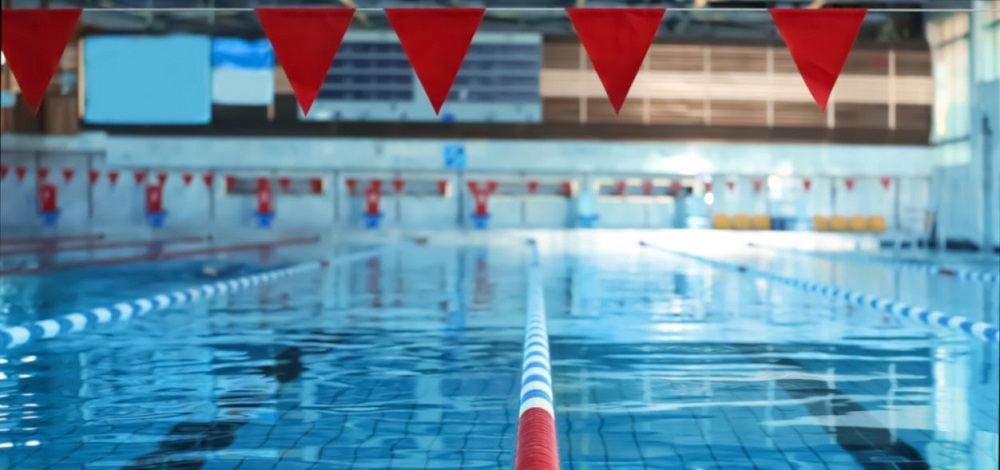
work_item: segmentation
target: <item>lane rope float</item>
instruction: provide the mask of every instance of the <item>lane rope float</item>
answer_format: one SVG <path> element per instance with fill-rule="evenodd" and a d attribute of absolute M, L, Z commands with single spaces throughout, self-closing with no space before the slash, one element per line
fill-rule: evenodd
<path fill-rule="evenodd" d="M 974 321 L 965 317 L 947 314 L 893 300 L 878 297 L 829 285 L 778 275 L 746 266 L 716 260 L 688 253 L 671 250 L 660 246 L 652 245 L 642 241 L 639 245 L 656 250 L 699 261 L 716 267 L 763 278 L 775 282 L 797 288 L 803 291 L 821 294 L 825 296 L 846 301 L 857 305 L 870 307 L 896 316 L 916 321 L 925 325 L 957 331 L 985 342 L 1000 343 L 1000 328 L 989 323 Z"/>
<path fill-rule="evenodd" d="M 520 405 L 515 454 L 515 470 L 556 470 L 560 469 L 555 423 L 553 394 L 543 285 L 538 250 L 536 244 L 531 242 L 531 259 L 528 270 L 528 291 L 526 323 L 523 351 L 522 384 L 520 394 Z"/>
<path fill-rule="evenodd" d="M 310 237 L 286 239 L 271 242 L 247 243 L 187 250 L 109 258 L 101 258 L 30 268 L 16 268 L 0 270 L 0 276 L 27 274 L 37 274 L 54 271 L 117 265 L 149 261 L 164 261 L 206 255 L 290 246 L 312 244 L 321 241 L 317 235 Z"/>
<path fill-rule="evenodd" d="M 324 259 L 259 273 L 150 296 L 118 303 L 108 307 L 101 307 L 82 312 L 75 312 L 18 326 L 6 327 L 0 330 L 0 350 L 8 350 L 39 340 L 53 338 L 95 327 L 104 324 L 128 320 L 134 316 L 143 316 L 149 313 L 212 298 L 221 294 L 236 292 L 291 276 L 319 270 L 334 265 L 343 264 L 370 257 L 384 250 L 379 248 L 329 259 Z"/>
<path fill-rule="evenodd" d="M 819 252 L 776 247 L 749 243 L 748 246 L 773 250 L 773 251 L 797 254 L 835 261 L 851 262 L 865 264 L 885 266 L 897 270 L 911 271 L 956 278 L 958 279 L 996 284 L 1000 282 L 1000 274 L 980 271 L 956 268 L 949 268 L 937 265 L 914 262 L 886 260 L 874 258 L 869 258 L 841 256 Z"/>

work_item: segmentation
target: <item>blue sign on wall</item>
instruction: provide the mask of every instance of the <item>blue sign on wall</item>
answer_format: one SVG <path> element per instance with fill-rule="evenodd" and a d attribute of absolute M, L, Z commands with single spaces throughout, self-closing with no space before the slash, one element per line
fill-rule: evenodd
<path fill-rule="evenodd" d="M 464 169 L 466 165 L 466 155 L 464 146 L 460 145 L 445 145 L 444 150 L 444 163 L 447 168 L 456 169 Z"/>

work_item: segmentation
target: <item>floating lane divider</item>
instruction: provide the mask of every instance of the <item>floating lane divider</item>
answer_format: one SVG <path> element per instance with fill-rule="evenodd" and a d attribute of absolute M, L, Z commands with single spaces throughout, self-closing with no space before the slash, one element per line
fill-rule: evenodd
<path fill-rule="evenodd" d="M 887 260 L 872 258 L 841 256 L 820 252 L 776 247 L 749 243 L 748 246 L 773 250 L 779 252 L 784 252 L 809 256 L 837 261 L 851 262 L 874 265 L 880 265 L 899 270 L 911 271 L 956 278 L 965 280 L 996 284 L 1000 282 L 1000 274 L 980 271 L 961 269 L 955 269 L 929 264 L 914 262 Z"/>
<path fill-rule="evenodd" d="M 170 244 L 190 244 L 207 242 L 211 241 L 212 236 L 187 236 L 162 239 L 118 241 L 99 243 L 89 242 L 77 244 L 61 245 L 52 248 L 36 245 L 25 247 L 17 247 L 13 249 L 0 249 L 0 256 L 6 256 L 75 251 L 92 251 L 127 248 L 160 246 Z"/>
<path fill-rule="evenodd" d="M 212 298 L 221 294 L 236 292 L 291 276 L 324 269 L 332 265 L 344 264 L 361 259 L 365 259 L 382 252 L 385 248 L 378 248 L 329 259 L 324 259 L 260 273 L 201 285 L 196 287 L 140 298 L 106 307 L 95 308 L 85 312 L 71 313 L 53 318 L 37 321 L 21 326 L 7 327 L 0 330 L 0 350 L 11 349 L 42 339 L 49 339 L 109 323 L 128 320 L 134 316 L 142 316 L 149 313 Z"/>
<path fill-rule="evenodd" d="M 531 260 L 528 271 L 528 292 L 526 324 L 523 352 L 522 385 L 520 395 L 520 405 L 515 454 L 515 470 L 559 470 L 559 461 L 554 412 L 553 392 L 549 356 L 549 350 L 543 284 L 537 245 L 531 242 Z"/>
<path fill-rule="evenodd" d="M 943 328 L 961 332 L 980 340 L 993 343 L 1000 342 L 1000 329 L 996 326 L 988 323 L 974 321 L 965 317 L 951 315 L 895 301 L 836 287 L 778 275 L 749 267 L 703 257 L 689 253 L 676 251 L 641 241 L 640 245 L 653 249 L 702 262 L 720 268 L 756 276 L 812 293 L 818 293 L 828 297 L 839 299 L 862 306 L 867 306 L 896 316 L 913 320 L 930 326 Z"/>
<path fill-rule="evenodd" d="M 0 270 L 0 276 L 23 274 L 36 274 L 53 271 L 125 264 L 148 261 L 162 261 L 206 255 L 230 252 L 236 252 L 287 246 L 311 244 L 318 242 L 321 238 L 314 236 L 286 239 L 269 242 L 249 243 L 224 246 L 216 246 L 189 250 L 173 251 L 162 253 L 155 253 L 133 256 L 94 259 L 33 268 L 16 268 L 5 270 Z"/>
<path fill-rule="evenodd" d="M 4 237 L 0 237 L 0 247 L 5 246 L 31 244 L 57 243 L 68 242 L 99 241 L 105 238 L 104 234 L 90 234 L 86 235 L 65 236 L 43 237 L 18 238 Z"/>

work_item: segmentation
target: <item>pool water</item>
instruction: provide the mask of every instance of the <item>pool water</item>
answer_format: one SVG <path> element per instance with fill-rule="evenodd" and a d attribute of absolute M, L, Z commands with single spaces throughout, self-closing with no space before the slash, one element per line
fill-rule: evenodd
<path fill-rule="evenodd" d="M 0 467 L 23 469 L 71 468 L 298 469 L 347 468 L 451 469 L 512 468 L 517 427 L 529 256 L 523 237 L 496 235 L 479 244 L 434 240 L 427 247 L 400 242 L 371 257 L 194 304 L 0 352 Z M 603 234 L 583 241 L 555 235 L 540 243 L 561 467 L 575 469 L 741 468 L 997 468 L 998 443 L 998 345 L 938 329 L 647 248 Z M 649 241 L 793 277 L 831 284 L 997 325 L 998 285 L 752 248 L 736 238 L 724 248 L 707 249 L 694 239 L 651 235 Z M 48 273 L 43 275 L 0 277 L 0 321 L 8 326 L 204 282 L 201 260 Z M 263 264 L 254 257 L 230 257 L 216 263 L 250 272 L 317 255 L 361 250 L 349 245 L 319 250 L 289 250 Z M 932 262 L 997 272 L 995 257 L 936 255 Z"/>

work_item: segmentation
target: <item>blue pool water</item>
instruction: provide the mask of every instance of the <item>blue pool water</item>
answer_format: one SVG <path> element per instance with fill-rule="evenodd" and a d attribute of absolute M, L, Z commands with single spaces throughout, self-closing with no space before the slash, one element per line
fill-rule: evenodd
<path fill-rule="evenodd" d="M 444 469 L 512 468 L 515 443 L 529 253 L 522 236 L 496 236 L 481 244 L 431 240 L 427 247 L 399 242 L 377 256 L 210 300 L 0 352 L 0 469 L 90 468 L 284 469 L 361 468 Z M 553 235 L 540 243 L 561 462 L 568 469 L 750 468 L 996 468 L 998 447 L 998 347 L 952 331 L 930 328 L 885 314 L 639 246 L 607 234 L 584 239 Z M 751 248 L 739 240 L 709 250 L 696 239 L 649 235 L 651 242 L 773 272 L 839 286 L 997 325 L 998 285 Z M 0 324 L 13 325 L 205 282 L 202 259 L 0 278 Z M 253 272 L 317 256 L 358 251 L 364 247 L 337 246 L 282 250 L 262 261 L 257 255 L 236 255 L 209 262 L 229 273 Z M 997 272 L 995 257 L 937 255 L 933 263 Z"/>

